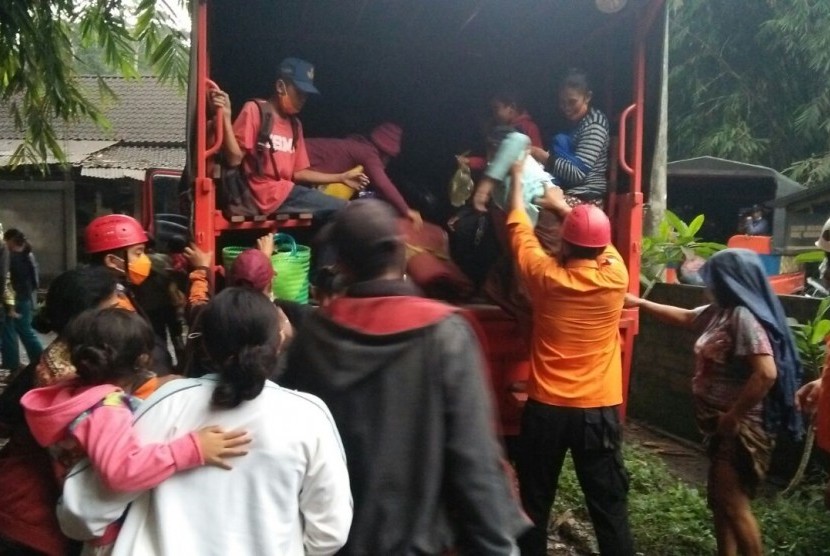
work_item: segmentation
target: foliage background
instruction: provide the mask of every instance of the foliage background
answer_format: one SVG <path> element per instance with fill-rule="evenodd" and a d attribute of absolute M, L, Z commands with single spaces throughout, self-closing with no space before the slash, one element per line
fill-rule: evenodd
<path fill-rule="evenodd" d="M 670 160 L 709 155 L 769 166 L 807 185 L 830 182 L 830 2 L 823 0 L 673 0 L 670 4 L 669 156 Z"/>
<path fill-rule="evenodd" d="M 25 131 L 25 140 L 13 155 L 12 164 L 26 163 L 43 164 L 51 153 L 62 161 L 63 155 L 54 126 L 61 121 L 67 122 L 79 118 L 89 118 L 105 128 L 108 124 L 96 102 L 101 97 L 113 96 L 103 80 L 99 80 L 99 95 L 94 99 L 79 86 L 77 77 L 82 74 L 113 74 L 135 78 L 148 68 L 163 81 L 173 80 L 183 87 L 186 83 L 188 67 L 188 32 L 179 28 L 176 17 L 185 7 L 185 0 L 3 0 L 0 4 L 0 98 L 9 103 L 9 114 L 18 129 Z"/>

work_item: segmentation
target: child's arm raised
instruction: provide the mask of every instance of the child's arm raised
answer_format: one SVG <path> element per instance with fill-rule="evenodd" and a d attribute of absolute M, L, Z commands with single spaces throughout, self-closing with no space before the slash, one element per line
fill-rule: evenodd
<path fill-rule="evenodd" d="M 125 405 L 104 405 L 96 409 L 76 426 L 72 432 L 85 451 L 105 486 L 114 492 L 130 492 L 153 488 L 176 472 L 208 464 L 228 469 L 229 467 L 224 458 L 245 455 L 248 451 L 243 447 L 251 441 L 243 431 L 224 432 L 217 427 L 208 427 L 196 432 L 192 432 L 166 443 L 141 445 L 132 429 L 133 414 Z"/>

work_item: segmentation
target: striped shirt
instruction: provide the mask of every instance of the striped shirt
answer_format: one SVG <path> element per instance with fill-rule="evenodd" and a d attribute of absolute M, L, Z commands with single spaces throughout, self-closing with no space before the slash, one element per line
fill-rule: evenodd
<path fill-rule="evenodd" d="M 609 138 L 609 124 L 605 115 L 600 111 L 592 107 L 589 111 L 579 122 L 573 134 L 574 154 L 579 159 L 588 167 L 588 171 L 584 172 L 570 161 L 556 157 L 550 165 L 551 174 L 563 183 L 563 188 L 568 195 L 590 199 L 604 196 L 607 188 L 606 174 L 608 166 Z"/>

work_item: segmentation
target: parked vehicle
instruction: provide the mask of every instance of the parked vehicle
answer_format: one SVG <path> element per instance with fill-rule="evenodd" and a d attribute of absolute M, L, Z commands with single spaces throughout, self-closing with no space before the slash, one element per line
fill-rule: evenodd
<path fill-rule="evenodd" d="M 472 0 L 440 2 L 293 2 L 273 0 L 201 0 L 194 2 L 188 113 L 189 138 L 188 165 L 181 182 L 186 201 L 180 215 L 174 215 L 169 198 L 158 189 L 171 186 L 169 171 L 150 173 L 145 191 L 143 222 L 158 229 L 188 228 L 199 247 L 216 253 L 229 234 L 250 233 L 252 238 L 266 231 L 292 231 L 311 225 L 307 214 L 282 214 L 227 220 L 217 208 L 217 185 L 214 158 L 222 143 L 221 134 L 210 138 L 206 97 L 214 82 L 229 94 L 236 110 L 248 99 L 264 94 L 282 56 L 299 55 L 314 62 L 322 97 L 302 113 L 306 137 L 346 132 L 353 113 L 368 112 L 378 120 L 395 119 L 406 131 L 404 150 L 395 169 L 423 178 L 444 192 L 454 161 L 454 147 L 478 132 L 468 109 L 485 100 L 499 85 L 492 76 L 503 75 L 528 93 L 537 121 L 553 121 L 557 114 L 556 77 L 575 64 L 587 70 L 594 80 L 594 105 L 603 110 L 613 123 L 607 210 L 614 226 L 614 241 L 629 267 L 631 292 L 637 292 L 644 194 L 658 140 L 659 96 L 666 77 L 662 70 L 666 8 L 664 0 L 583 0 L 480 3 Z M 487 338 L 485 347 L 504 434 L 517 434 L 529 365 L 526 341 L 517 333 L 516 322 L 496 306 L 477 305 L 464 307 L 475 314 Z M 626 392 L 638 317 L 636 310 L 624 310 L 621 326 Z"/>

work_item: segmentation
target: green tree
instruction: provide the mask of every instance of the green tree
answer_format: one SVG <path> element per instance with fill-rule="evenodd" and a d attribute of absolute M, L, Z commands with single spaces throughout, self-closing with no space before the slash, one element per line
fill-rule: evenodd
<path fill-rule="evenodd" d="M 140 59 L 146 60 L 156 75 L 163 81 L 174 81 L 184 88 L 188 69 L 188 49 L 186 33 L 175 26 L 175 9 L 165 0 L 4 0 L 0 5 L 0 96 L 9 106 L 9 114 L 18 129 L 25 133 L 24 141 L 12 157 L 12 164 L 26 163 L 43 164 L 49 154 L 64 159 L 54 125 L 58 122 L 70 122 L 78 118 L 89 118 L 103 127 L 108 125 L 97 103 L 98 98 L 113 95 L 103 81 L 99 79 L 99 97 L 93 97 L 79 86 L 77 77 L 80 73 L 117 74 L 127 77 L 138 77 Z M 76 54 L 86 49 L 99 49 L 102 66 L 86 67 Z M 186 0 L 173 0 L 183 9 Z"/>
<path fill-rule="evenodd" d="M 671 11 L 670 76 L 670 159 L 702 155 L 713 155 L 783 169 L 792 177 L 807 185 L 830 181 L 830 18 L 830 3 L 825 0 L 757 0 L 752 2 L 728 0 L 674 0 Z"/>

